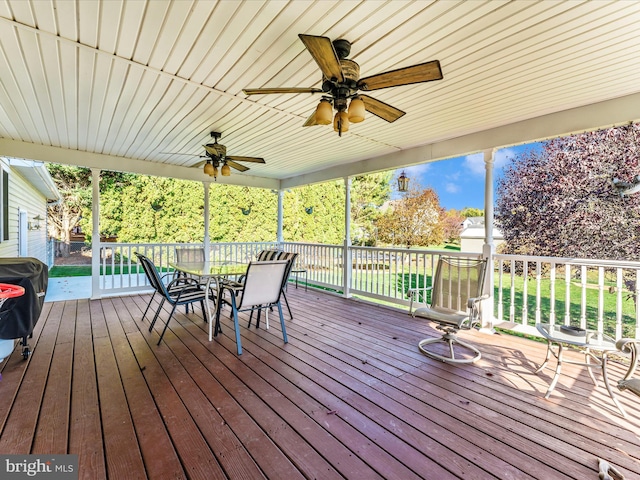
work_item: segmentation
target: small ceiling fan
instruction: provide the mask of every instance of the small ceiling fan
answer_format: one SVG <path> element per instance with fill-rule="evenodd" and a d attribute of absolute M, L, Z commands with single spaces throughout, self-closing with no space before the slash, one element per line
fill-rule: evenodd
<path fill-rule="evenodd" d="M 249 171 L 249 168 L 237 162 L 248 162 L 264 164 L 266 163 L 263 158 L 242 156 L 228 156 L 226 153 L 226 146 L 218 143 L 218 139 L 221 139 L 222 133 L 212 131 L 209 135 L 214 139 L 214 143 L 203 145 L 206 154 L 199 157 L 206 159 L 194 165 L 197 168 L 204 167 L 203 170 L 205 174 L 212 176 L 217 180 L 218 172 L 223 176 L 231 176 L 231 167 L 241 172 Z"/>
<path fill-rule="evenodd" d="M 360 79 L 360 67 L 355 61 L 345 58 L 350 54 L 351 43 L 343 38 L 331 41 L 328 37 L 299 34 L 301 40 L 318 65 L 323 75 L 321 89 L 300 87 L 288 88 L 247 88 L 242 90 L 246 95 L 300 93 L 323 93 L 321 101 L 314 112 L 302 126 L 325 125 L 332 123 L 339 135 L 349 130 L 349 124 L 363 121 L 365 110 L 391 123 L 403 116 L 405 112 L 377 99 L 358 92 L 439 80 L 443 78 L 439 61 L 435 60 L 424 63 L 385 72 Z M 332 120 L 333 112 L 332 106 L 337 112 Z"/>

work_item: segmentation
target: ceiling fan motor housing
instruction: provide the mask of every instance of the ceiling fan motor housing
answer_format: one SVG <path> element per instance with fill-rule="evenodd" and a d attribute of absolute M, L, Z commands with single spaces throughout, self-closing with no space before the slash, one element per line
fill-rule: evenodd
<path fill-rule="evenodd" d="M 343 82 L 335 82 L 323 76 L 322 85 L 322 89 L 323 91 L 331 94 L 334 100 L 334 104 L 335 108 L 340 109 L 339 107 L 343 105 L 346 109 L 346 103 L 341 101 L 353 97 L 358 92 L 357 84 L 360 74 L 360 67 L 355 61 L 348 59 L 341 59 L 340 63 L 344 79 Z"/>
<path fill-rule="evenodd" d="M 214 149 L 217 153 L 217 155 L 220 159 L 224 159 L 226 156 L 226 146 L 225 146 L 221 144 L 216 143 L 212 144 L 207 144 L 207 147 Z M 211 156 L 208 151 L 207 153 L 210 157 Z"/>
<path fill-rule="evenodd" d="M 348 40 L 344 39 L 335 39 L 332 43 L 337 56 L 341 60 L 346 58 L 350 53 L 351 48 L 351 44 Z"/>

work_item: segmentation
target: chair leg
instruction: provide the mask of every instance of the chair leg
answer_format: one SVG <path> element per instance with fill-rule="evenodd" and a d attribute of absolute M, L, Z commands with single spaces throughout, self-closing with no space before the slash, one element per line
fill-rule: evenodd
<path fill-rule="evenodd" d="M 289 305 L 288 300 L 284 291 L 284 289 L 282 289 L 281 292 L 288 310 L 289 315 L 290 319 L 293 319 L 292 313 Z"/>
<path fill-rule="evenodd" d="M 219 296 L 216 300 L 215 320 L 214 331 L 214 336 L 218 336 L 218 333 L 222 333 L 220 322 L 221 308 L 222 310 L 223 295 L 221 291 Z"/>
<path fill-rule="evenodd" d="M 162 309 L 164 303 L 166 299 L 165 300 L 164 296 L 160 302 L 159 306 L 149 327 L 149 331 L 151 332 L 157 320 Z"/>
<path fill-rule="evenodd" d="M 235 333 L 237 348 L 237 354 L 240 355 L 242 354 L 241 337 L 240 332 L 240 328 L 238 320 L 238 314 L 235 296 L 231 294 L 232 312 L 233 317 Z"/>
<path fill-rule="evenodd" d="M 204 300 L 201 300 L 200 303 L 203 316 L 205 323 L 208 323 L 206 310 L 205 307 Z M 192 309 L 193 311 L 193 306 Z"/>
<path fill-rule="evenodd" d="M 285 324 L 284 317 L 282 310 L 281 302 L 279 301 L 278 300 L 277 304 L 280 320 L 282 332 L 284 343 L 288 343 L 288 337 L 286 332 L 286 328 Z"/>
<path fill-rule="evenodd" d="M 261 314 L 262 309 L 259 307 L 257 311 L 256 328 L 257 330 L 260 326 Z"/>
<path fill-rule="evenodd" d="M 155 296 L 155 293 L 157 292 L 154 291 L 151 298 L 150 299 L 146 308 L 141 319 L 141 321 L 144 321 L 144 317 L 145 318 L 148 311 Z"/>
<path fill-rule="evenodd" d="M 159 346 L 165 333 L 168 327 L 170 321 L 174 313 L 176 308 L 176 304 L 174 304 L 168 319 L 167 320 L 164 327 L 159 339 L 157 343 Z"/>

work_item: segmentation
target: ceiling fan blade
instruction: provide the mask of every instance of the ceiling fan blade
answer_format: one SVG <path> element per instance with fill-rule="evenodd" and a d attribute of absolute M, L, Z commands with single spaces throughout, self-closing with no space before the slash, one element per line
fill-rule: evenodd
<path fill-rule="evenodd" d="M 228 159 L 227 157 L 226 162 L 226 164 L 235 169 L 241 172 L 243 172 L 249 170 L 249 169 L 250 168 L 245 166 Z"/>
<path fill-rule="evenodd" d="M 317 88 L 309 88 L 299 87 L 301 88 L 294 87 L 288 88 L 251 88 L 243 89 L 243 93 L 247 95 L 264 94 L 276 94 L 299 93 L 322 93 L 322 90 Z"/>
<path fill-rule="evenodd" d="M 330 39 L 327 37 L 299 34 L 299 37 L 305 45 L 305 46 L 316 62 L 324 75 L 328 79 L 334 79 L 339 82 L 344 82 L 341 64 Z"/>
<path fill-rule="evenodd" d="M 316 121 L 315 112 L 315 108 L 313 112 L 311 115 L 310 115 L 303 125 L 303 127 L 314 126 L 319 124 Z"/>
<path fill-rule="evenodd" d="M 366 110 L 388 122 L 393 122 L 407 113 L 390 105 L 367 95 L 360 95 L 364 103 Z"/>
<path fill-rule="evenodd" d="M 204 161 L 198 162 L 198 163 L 191 166 L 193 168 L 199 168 L 204 166 L 207 162 L 206 160 Z"/>
<path fill-rule="evenodd" d="M 358 81 L 357 85 L 360 90 L 367 91 L 375 90 L 390 87 L 419 83 L 442 79 L 443 77 L 439 61 L 435 60 L 429 62 L 386 72 L 362 78 Z"/>
<path fill-rule="evenodd" d="M 226 158 L 227 162 L 230 161 L 237 162 L 239 161 L 257 163 L 264 164 L 266 163 L 264 159 L 262 158 L 257 157 L 235 156 L 227 156 Z"/>

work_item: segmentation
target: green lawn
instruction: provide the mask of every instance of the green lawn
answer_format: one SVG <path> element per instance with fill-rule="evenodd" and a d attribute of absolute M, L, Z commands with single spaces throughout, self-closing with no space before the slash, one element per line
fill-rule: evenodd
<path fill-rule="evenodd" d="M 82 276 L 91 276 L 91 266 L 53 266 L 49 272 L 49 278 L 73 277 Z M 121 270 L 119 265 L 115 267 L 114 274 L 130 274 L 129 267 L 125 265 Z M 132 265 L 131 269 L 131 273 L 143 273 L 142 266 Z M 106 266 L 106 275 L 112 275 L 112 266 Z M 103 274 L 103 270 L 101 266 L 100 273 Z"/>

